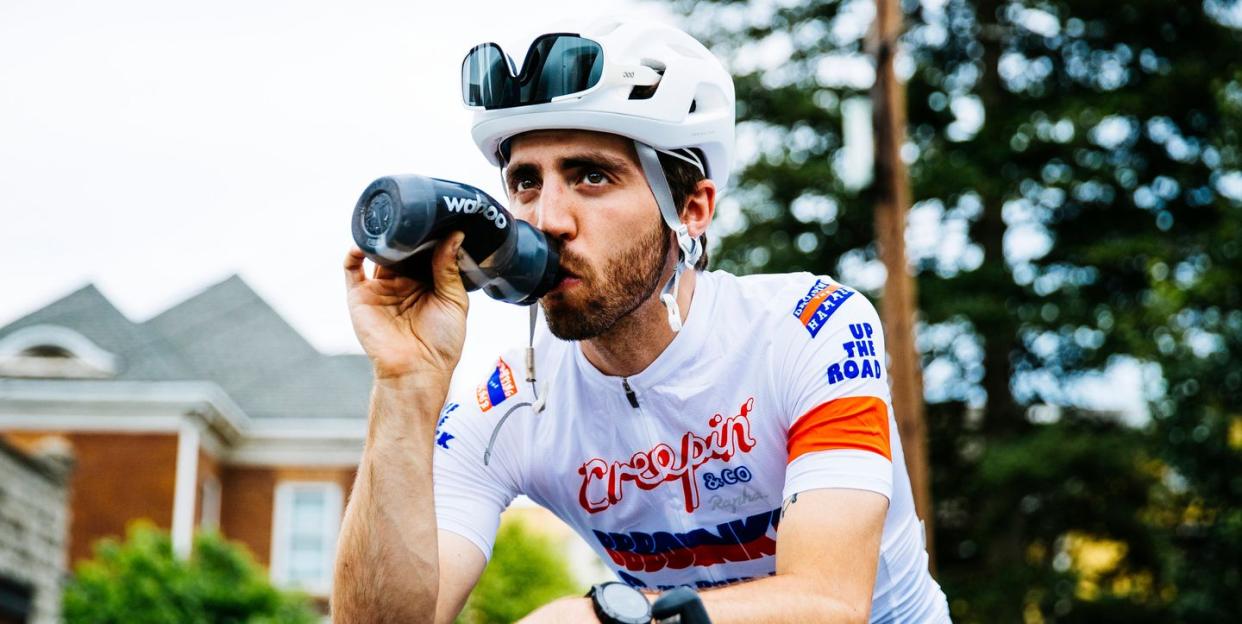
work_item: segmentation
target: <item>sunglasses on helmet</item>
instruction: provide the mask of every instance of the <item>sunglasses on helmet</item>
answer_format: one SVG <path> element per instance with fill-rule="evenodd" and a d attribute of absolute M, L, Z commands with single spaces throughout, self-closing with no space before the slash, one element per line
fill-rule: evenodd
<path fill-rule="evenodd" d="M 603 87 L 617 85 L 650 86 L 659 83 L 660 73 L 649 67 L 641 65 L 625 66 L 605 62 L 605 51 L 601 43 L 573 34 L 559 33 L 539 36 L 529 47 L 519 74 L 510 56 L 496 43 L 483 43 L 469 50 L 462 63 L 462 94 L 465 105 L 470 108 L 492 110 L 547 103 L 570 97 L 580 97 Z"/>

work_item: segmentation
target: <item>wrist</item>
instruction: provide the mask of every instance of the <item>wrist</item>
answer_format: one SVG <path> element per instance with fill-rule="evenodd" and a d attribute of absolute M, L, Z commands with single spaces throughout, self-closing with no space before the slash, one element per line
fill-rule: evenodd
<path fill-rule="evenodd" d="M 386 448 L 390 443 L 402 446 L 424 442 L 429 446 L 433 443 L 433 435 L 439 413 L 447 398 L 449 383 L 448 376 L 433 374 L 423 374 L 375 379 L 372 392 L 369 423 L 368 446 L 379 445 Z"/>
<path fill-rule="evenodd" d="M 637 589 L 621 582 L 611 581 L 592 586 L 586 597 L 590 602 L 593 614 L 601 624 L 649 624 L 652 620 L 652 612 L 648 597 Z"/>
<path fill-rule="evenodd" d="M 447 394 L 453 372 L 434 368 L 426 368 L 412 369 L 396 372 L 382 370 L 376 367 L 373 371 L 374 383 L 374 391 L 380 392 L 418 396 L 440 394 L 442 399 Z"/>

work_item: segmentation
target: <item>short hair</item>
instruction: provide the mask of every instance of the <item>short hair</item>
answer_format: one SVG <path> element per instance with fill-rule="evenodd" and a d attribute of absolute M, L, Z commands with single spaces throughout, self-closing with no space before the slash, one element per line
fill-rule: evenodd
<path fill-rule="evenodd" d="M 678 207 L 678 213 L 682 214 L 687 206 L 689 198 L 695 193 L 699 182 L 705 179 L 703 172 L 695 165 L 674 156 L 669 155 L 661 151 L 658 156 L 668 182 L 674 202 Z M 698 271 L 705 270 L 708 264 L 707 241 L 707 235 L 705 231 L 699 238 L 699 243 L 702 249 L 700 257 L 693 268 Z M 701 163 L 705 161 L 701 154 L 695 152 Z"/>

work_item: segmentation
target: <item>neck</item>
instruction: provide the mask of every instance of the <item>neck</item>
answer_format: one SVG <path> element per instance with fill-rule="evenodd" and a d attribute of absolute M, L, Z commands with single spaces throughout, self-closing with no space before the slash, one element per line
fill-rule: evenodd
<path fill-rule="evenodd" d="M 667 309 L 659 298 L 662 288 L 658 290 L 632 312 L 623 318 L 608 332 L 594 338 L 580 342 L 582 353 L 590 363 L 606 375 L 627 377 L 643 371 L 667 348 L 676 335 L 669 326 Z M 686 269 L 681 276 L 676 297 L 683 324 L 688 316 L 693 297 L 697 275 L 693 269 Z M 660 281 L 662 287 L 671 276 L 671 272 Z"/>

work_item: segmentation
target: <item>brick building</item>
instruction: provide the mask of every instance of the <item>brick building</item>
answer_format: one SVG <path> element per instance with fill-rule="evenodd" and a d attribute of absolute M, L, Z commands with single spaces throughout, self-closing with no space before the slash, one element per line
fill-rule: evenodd
<path fill-rule="evenodd" d="M 92 544 L 103 536 L 123 536 L 127 522 L 144 517 L 171 531 L 175 550 L 187 554 L 194 529 L 214 527 L 250 549 L 278 584 L 325 597 L 329 592 L 337 530 L 363 445 L 371 371 L 362 355 L 325 355 L 316 350 L 237 277 L 232 277 L 144 322 L 136 323 L 123 316 L 94 286 L 86 286 L 0 329 L 0 436 L 6 445 L 29 452 L 52 439 L 67 447 L 76 465 L 68 477 L 69 518 L 65 552 L 69 565 L 90 556 Z M 0 515 L 15 514 L 16 498 L 0 498 Z"/>

